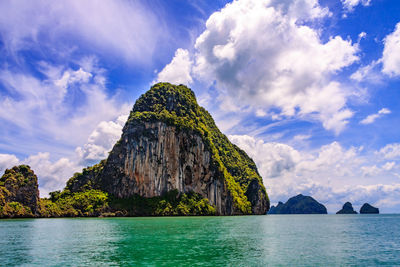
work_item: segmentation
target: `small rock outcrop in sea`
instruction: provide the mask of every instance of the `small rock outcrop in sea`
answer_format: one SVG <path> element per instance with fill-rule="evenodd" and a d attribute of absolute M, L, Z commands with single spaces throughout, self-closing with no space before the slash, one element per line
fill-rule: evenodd
<path fill-rule="evenodd" d="M 365 205 L 364 203 L 360 210 L 360 214 L 379 214 L 379 209 L 370 205 L 369 203 L 365 203 Z"/>
<path fill-rule="evenodd" d="M 335 214 L 357 214 L 357 213 L 353 208 L 352 204 L 350 202 L 346 202 L 343 206 L 341 210 L 340 210 Z"/>
<path fill-rule="evenodd" d="M 39 199 L 38 180 L 36 176 L 29 166 L 25 165 L 20 165 L 6 170 L 4 174 L 0 179 L 0 217 L 33 217 L 38 215 L 39 211 Z"/>
<path fill-rule="evenodd" d="M 327 214 L 327 210 L 326 207 L 318 202 L 313 198 L 309 196 L 305 196 L 300 194 L 291 198 L 285 203 L 279 202 L 276 207 L 272 206 L 268 214 Z"/>

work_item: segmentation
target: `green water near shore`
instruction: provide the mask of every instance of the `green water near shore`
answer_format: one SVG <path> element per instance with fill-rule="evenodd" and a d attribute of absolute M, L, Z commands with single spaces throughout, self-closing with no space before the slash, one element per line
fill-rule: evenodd
<path fill-rule="evenodd" d="M 0 221 L 0 266 L 20 265 L 59 266 L 99 266 L 103 265 L 126 266 L 138 265 L 149 266 L 327 266 L 371 266 L 384 265 L 393 266 L 400 265 L 400 215 L 270 215 L 264 216 L 220 217 L 168 217 L 146 218 L 82 218 L 60 219 L 20 219 Z"/>

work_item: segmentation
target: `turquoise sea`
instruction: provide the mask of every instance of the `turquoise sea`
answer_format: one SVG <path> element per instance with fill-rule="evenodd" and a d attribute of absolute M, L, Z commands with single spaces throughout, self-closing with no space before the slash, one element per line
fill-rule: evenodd
<path fill-rule="evenodd" d="M 165 217 L 143 218 L 82 218 L 60 219 L 24 219 L 0 220 L 0 266 L 24 265 L 51 266 L 139 266 L 316 266 L 400 266 L 400 215 L 268 215 L 262 216 L 217 217 Z"/>

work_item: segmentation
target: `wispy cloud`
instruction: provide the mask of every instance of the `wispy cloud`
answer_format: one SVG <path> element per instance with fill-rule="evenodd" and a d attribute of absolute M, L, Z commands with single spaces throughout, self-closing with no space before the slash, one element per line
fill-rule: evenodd
<path fill-rule="evenodd" d="M 352 12 L 356 6 L 361 5 L 365 6 L 369 6 L 371 4 L 371 0 L 341 0 L 342 4 L 343 4 L 343 8 L 348 12 Z"/>
<path fill-rule="evenodd" d="M 377 113 L 369 115 L 367 117 L 360 121 L 360 123 L 366 125 L 366 124 L 370 124 L 374 123 L 376 119 L 380 118 L 385 115 L 390 114 L 391 112 L 390 110 L 386 108 L 382 108 L 382 109 L 377 112 Z"/>
<path fill-rule="evenodd" d="M 131 105 L 118 97 L 117 93 L 109 96 L 106 86 L 106 80 L 104 70 L 98 67 L 94 59 L 74 69 L 42 63 L 41 72 L 43 78 L 39 79 L 28 73 L 15 72 L 8 69 L 0 69 L 0 84 L 7 90 L 2 95 L 0 102 L 0 121 L 16 129 L 17 135 L 6 129 L 1 130 L 4 140 L 7 140 L 7 144 L 0 144 L 0 148 L 7 151 L 11 145 L 15 151 L 26 149 L 26 144 L 20 140 L 31 141 L 37 145 L 41 143 L 48 145 L 42 147 L 47 147 L 51 144 L 57 149 L 64 149 L 69 146 L 68 150 L 84 143 L 91 132 L 102 121 L 113 120 L 123 114 L 127 114 Z"/>
<path fill-rule="evenodd" d="M 392 144 L 388 144 L 379 150 L 377 153 L 378 156 L 383 158 L 386 159 L 400 159 L 400 143 L 394 143 Z"/>
<path fill-rule="evenodd" d="M 395 78 L 400 76 L 400 22 L 396 24 L 394 31 L 388 34 L 383 40 L 384 46 L 383 52 L 381 57 L 364 66 L 362 66 L 356 71 L 351 75 L 351 79 L 361 83 L 361 82 L 365 82 L 373 84 L 380 84 L 384 82 L 387 82 L 387 78 Z"/>
<path fill-rule="evenodd" d="M 38 50 L 47 49 L 47 54 L 55 52 L 59 56 L 62 51 L 84 49 L 107 56 L 118 56 L 120 59 L 138 63 L 145 64 L 152 55 L 159 39 L 165 39 L 168 35 L 168 30 L 153 12 L 138 1 L 125 1 L 121 0 L 109 1 L 99 1 L 91 0 L 85 1 L 73 0 L 51 1 L 34 1 L 25 0 L 21 1 L 1 1 L 0 10 L 5 11 L 0 18 L 0 30 L 5 47 L 10 53 L 15 54 L 21 50 Z"/>

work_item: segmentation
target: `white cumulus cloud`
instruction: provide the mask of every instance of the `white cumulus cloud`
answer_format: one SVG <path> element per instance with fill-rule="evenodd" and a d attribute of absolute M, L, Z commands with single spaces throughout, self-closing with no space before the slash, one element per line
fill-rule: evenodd
<path fill-rule="evenodd" d="M 128 115 L 121 115 L 114 121 L 104 121 L 100 122 L 93 132 L 90 135 L 86 144 L 82 147 L 76 147 L 76 152 L 79 160 L 82 165 L 86 165 L 96 163 L 103 159 L 107 158 L 109 152 L 120 137 L 122 133 L 122 129 L 127 119 Z"/>
<path fill-rule="evenodd" d="M 191 75 L 191 70 L 193 62 L 190 58 L 189 51 L 182 49 L 177 49 L 173 58 L 171 62 L 167 65 L 164 68 L 157 76 L 157 82 L 169 82 L 175 84 L 183 84 L 188 85 L 193 82 Z"/>
<path fill-rule="evenodd" d="M 256 160 L 258 168 L 265 178 L 275 178 L 281 176 L 284 172 L 292 171 L 299 162 L 301 157 L 300 153 L 291 147 L 287 145 L 279 143 L 265 143 L 261 140 L 257 140 L 250 136 L 231 135 L 229 138 L 232 142 L 236 144 L 246 151 L 248 152 L 249 156 Z"/>
<path fill-rule="evenodd" d="M 39 188 L 41 196 L 47 196 L 48 193 L 55 190 L 60 190 L 64 188 L 66 184 L 67 179 L 71 177 L 73 173 L 81 171 L 81 166 L 77 165 L 74 161 L 64 157 L 59 159 L 56 161 L 50 161 L 50 153 L 47 152 L 45 153 L 40 152 L 40 153 L 30 156 L 22 162 L 29 165 L 38 177 Z"/>
<path fill-rule="evenodd" d="M 332 36 L 326 43 L 321 40 L 319 31 L 301 22 L 318 20 L 330 15 L 329 10 L 320 6 L 317 1 L 310 0 L 284 1 L 268 1 L 239 0 L 226 5 L 222 10 L 212 14 L 207 21 L 205 31 L 197 38 L 194 49 L 194 64 L 191 75 L 193 79 L 216 87 L 221 110 L 239 112 L 250 106 L 256 114 L 267 114 L 271 108 L 279 108 L 282 116 L 296 116 L 307 119 L 316 119 L 321 121 L 326 129 L 341 133 L 353 113 L 346 105 L 348 97 L 352 94 L 351 90 L 332 78 L 337 73 L 357 60 L 358 45 L 343 39 L 339 36 Z M 175 57 L 167 68 L 171 73 L 170 66 L 179 57 Z"/>
<path fill-rule="evenodd" d="M 384 48 L 383 55 L 381 60 L 382 60 L 383 67 L 382 72 L 390 76 L 399 76 L 400 74 L 400 24 L 399 22 L 396 26 L 395 30 L 385 38 L 384 43 Z"/>

